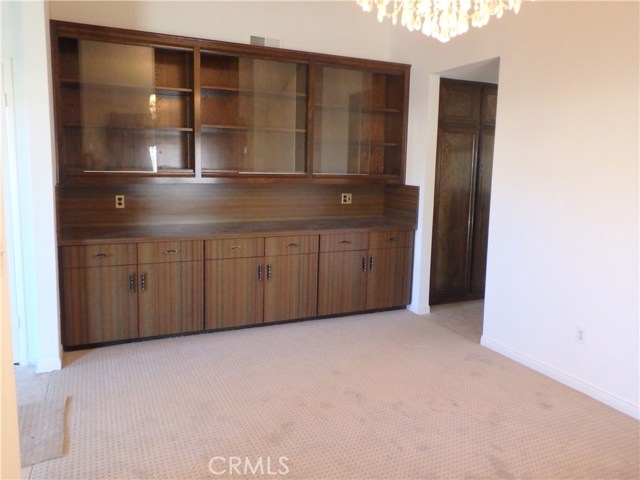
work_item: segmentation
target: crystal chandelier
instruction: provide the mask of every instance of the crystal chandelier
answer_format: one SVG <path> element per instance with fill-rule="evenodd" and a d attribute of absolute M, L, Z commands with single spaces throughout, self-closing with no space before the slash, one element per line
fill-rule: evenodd
<path fill-rule="evenodd" d="M 469 20 L 472 26 L 479 28 L 487 24 L 492 15 L 501 18 L 504 12 L 512 10 L 518 13 L 522 0 L 355 0 L 365 12 L 371 12 L 375 6 L 377 10 L 377 17 L 380 22 L 385 18 L 392 18 L 392 24 L 396 25 L 399 17 L 402 26 L 407 27 L 409 31 L 420 30 L 426 35 L 433 37 L 443 42 L 447 42 L 452 38 L 469 30 Z"/>

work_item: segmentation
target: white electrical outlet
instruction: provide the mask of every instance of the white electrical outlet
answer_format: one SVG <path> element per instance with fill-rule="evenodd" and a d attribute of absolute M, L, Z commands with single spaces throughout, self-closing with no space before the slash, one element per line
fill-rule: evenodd
<path fill-rule="evenodd" d="M 123 195 L 115 195 L 115 208 L 124 209 L 125 207 L 125 196 Z"/>
<path fill-rule="evenodd" d="M 576 342 L 582 345 L 586 345 L 586 331 L 584 327 L 579 325 L 576 325 Z"/>
<path fill-rule="evenodd" d="M 346 204 L 352 204 L 352 194 L 350 193 L 342 193 L 341 196 L 341 204 L 345 205 Z"/>

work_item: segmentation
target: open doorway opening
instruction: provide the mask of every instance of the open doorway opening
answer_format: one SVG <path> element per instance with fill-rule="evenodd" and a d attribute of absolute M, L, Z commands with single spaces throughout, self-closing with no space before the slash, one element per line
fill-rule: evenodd
<path fill-rule="evenodd" d="M 432 245 L 429 304 L 433 306 L 463 302 L 475 301 L 475 307 L 469 310 L 479 312 L 481 322 L 485 284 L 492 168 L 498 93 L 499 61 L 497 58 L 440 72 L 440 83 Z"/>

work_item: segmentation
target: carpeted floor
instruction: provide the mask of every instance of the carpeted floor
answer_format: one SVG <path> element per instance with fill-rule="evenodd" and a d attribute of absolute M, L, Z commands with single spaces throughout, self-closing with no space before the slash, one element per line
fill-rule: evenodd
<path fill-rule="evenodd" d="M 639 475 L 639 426 L 635 420 L 478 345 L 463 334 L 456 333 L 455 320 L 448 325 L 443 311 L 431 318 L 396 311 L 130 344 L 65 354 L 65 369 L 48 375 L 46 387 L 33 387 L 50 399 L 69 397 L 65 456 L 35 465 L 29 473 L 33 479 L 164 478 L 183 479 L 233 477 L 262 477 L 349 479 L 432 478 L 638 479 Z"/>

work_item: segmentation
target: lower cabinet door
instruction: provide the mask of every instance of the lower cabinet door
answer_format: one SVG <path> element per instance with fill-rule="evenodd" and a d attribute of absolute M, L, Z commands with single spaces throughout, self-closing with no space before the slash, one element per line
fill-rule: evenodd
<path fill-rule="evenodd" d="M 182 333 L 203 330 L 203 266 L 202 261 L 182 262 L 138 265 L 139 277 L 138 287 L 139 293 L 139 333 L 141 337 Z"/>
<path fill-rule="evenodd" d="M 136 266 L 113 266 L 111 267 L 74 268 L 63 270 L 63 346 L 70 346 L 108 342 L 136 338 L 138 334 L 138 313 L 136 283 Z"/>
<path fill-rule="evenodd" d="M 263 264 L 263 257 L 257 258 L 246 258 L 211 260 L 205 261 L 205 329 L 213 329 L 255 324 L 263 322 L 263 283 L 266 277 Z"/>
<path fill-rule="evenodd" d="M 367 251 L 360 251 L 332 252 L 320 253 L 319 264 L 318 309 L 318 316 L 362 311 L 366 309 L 367 275 Z"/>
<path fill-rule="evenodd" d="M 266 257 L 265 261 L 264 304 L 264 323 L 313 317 L 317 315 L 318 254 L 301 254 Z"/>
<path fill-rule="evenodd" d="M 367 309 L 378 309 L 404 306 L 410 303 L 412 260 L 412 248 L 388 248 L 369 251 L 368 266 L 369 271 L 367 281 Z"/>

